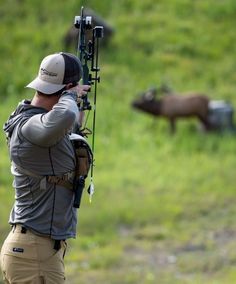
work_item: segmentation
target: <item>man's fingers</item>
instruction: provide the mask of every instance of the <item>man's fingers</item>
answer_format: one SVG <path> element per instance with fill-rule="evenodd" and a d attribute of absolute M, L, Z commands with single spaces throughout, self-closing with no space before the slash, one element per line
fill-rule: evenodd
<path fill-rule="evenodd" d="M 91 86 L 89 85 L 82 85 L 80 86 L 81 88 L 80 92 L 79 92 L 82 96 L 88 94 L 86 93 L 90 90 Z"/>
<path fill-rule="evenodd" d="M 82 97 L 86 95 L 87 95 L 87 94 L 91 87 L 90 85 L 78 85 L 72 88 L 71 89 L 71 90 L 76 92 L 78 97 Z"/>
<path fill-rule="evenodd" d="M 79 85 L 78 88 L 78 94 L 79 96 L 83 96 L 86 95 L 89 90 L 90 90 L 91 86 L 89 85 Z"/>
<path fill-rule="evenodd" d="M 91 87 L 90 85 L 81 85 L 81 88 L 82 86 L 84 90 L 88 91 Z"/>

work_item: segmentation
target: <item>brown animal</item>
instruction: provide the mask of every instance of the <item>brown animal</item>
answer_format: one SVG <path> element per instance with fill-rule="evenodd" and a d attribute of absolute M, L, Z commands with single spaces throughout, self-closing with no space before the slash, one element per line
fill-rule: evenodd
<path fill-rule="evenodd" d="M 102 46 L 106 46 L 111 38 L 114 32 L 114 29 L 103 19 L 92 10 L 88 8 L 84 8 L 84 16 L 91 16 L 92 18 L 92 27 L 99 26 L 103 26 L 103 30 L 104 36 L 102 40 L 101 39 L 101 44 Z M 64 47 L 66 50 L 70 47 L 76 48 L 77 47 L 78 41 L 79 30 L 72 25 L 69 29 L 63 39 Z M 88 30 L 86 34 L 86 39 L 87 41 L 91 39 L 92 39 L 92 30 Z"/>
<path fill-rule="evenodd" d="M 208 121 L 208 106 L 209 100 L 207 96 L 200 94 L 195 93 L 193 94 L 189 94 L 184 96 L 175 94 L 166 95 L 160 98 L 156 98 L 156 89 L 151 89 L 145 93 L 139 98 L 133 101 L 132 105 L 134 108 L 155 116 L 163 117 L 169 120 L 171 132 L 174 133 L 176 129 L 176 120 L 180 118 L 193 117 L 197 117 L 200 121 L 206 130 L 210 130 L 210 125 Z"/>

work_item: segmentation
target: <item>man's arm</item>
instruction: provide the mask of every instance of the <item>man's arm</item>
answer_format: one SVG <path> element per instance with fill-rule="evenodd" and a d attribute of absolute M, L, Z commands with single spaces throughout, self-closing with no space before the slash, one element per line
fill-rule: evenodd
<path fill-rule="evenodd" d="M 76 93 L 70 92 L 66 92 L 59 99 L 58 103 L 53 106 L 52 110 L 45 114 L 36 115 L 29 119 L 26 123 L 22 128 L 22 135 L 32 143 L 41 146 L 47 147 L 55 144 L 61 139 L 70 131 L 74 124 L 79 118 L 79 111 L 76 102 L 77 97 Z"/>

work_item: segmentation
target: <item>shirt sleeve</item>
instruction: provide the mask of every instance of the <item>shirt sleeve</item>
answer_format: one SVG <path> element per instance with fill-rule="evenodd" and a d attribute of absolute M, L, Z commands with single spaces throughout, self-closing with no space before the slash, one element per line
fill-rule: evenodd
<path fill-rule="evenodd" d="M 48 147 L 54 145 L 62 139 L 65 135 L 71 131 L 79 117 L 79 110 L 76 103 L 76 94 L 71 92 L 65 92 L 60 98 L 57 104 L 54 105 L 51 111 L 50 111 L 45 114 L 39 114 L 32 117 L 24 124 L 21 130 L 22 135 L 29 141 L 34 144 L 41 146 Z"/>

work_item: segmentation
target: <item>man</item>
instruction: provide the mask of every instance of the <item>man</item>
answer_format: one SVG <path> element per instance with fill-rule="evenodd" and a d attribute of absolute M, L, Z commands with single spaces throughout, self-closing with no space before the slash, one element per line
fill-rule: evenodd
<path fill-rule="evenodd" d="M 71 54 L 61 52 L 45 57 L 40 65 L 38 77 L 26 86 L 37 91 L 31 101 L 24 100 L 9 118 L 4 127 L 8 140 L 10 157 L 12 162 L 11 171 L 14 176 L 15 202 L 11 212 L 9 222 L 12 228 L 2 247 L 1 256 L 1 267 L 5 283 L 34 283 L 58 284 L 65 283 L 64 266 L 63 260 L 66 248 L 66 239 L 75 238 L 77 221 L 76 210 L 73 206 L 74 194 L 72 187 L 76 166 L 75 150 L 69 136 L 72 130 L 79 129 L 82 119 L 83 113 L 79 111 L 77 103 L 81 96 L 86 94 L 91 86 L 78 84 L 82 74 L 81 64 L 77 57 Z"/>

